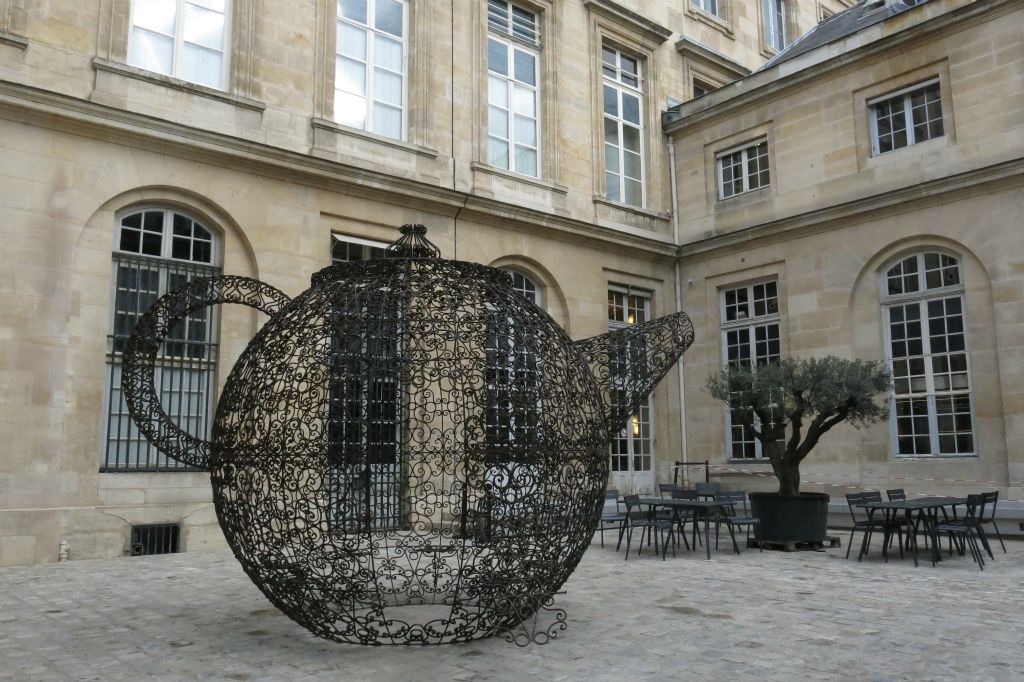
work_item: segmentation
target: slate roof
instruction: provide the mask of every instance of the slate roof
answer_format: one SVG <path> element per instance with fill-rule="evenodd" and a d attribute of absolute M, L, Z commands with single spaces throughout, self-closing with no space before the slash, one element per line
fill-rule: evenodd
<path fill-rule="evenodd" d="M 791 44 L 764 65 L 760 70 L 764 70 L 820 47 L 844 38 L 872 25 L 922 4 L 928 0 L 863 0 L 857 4 L 823 21 Z"/>

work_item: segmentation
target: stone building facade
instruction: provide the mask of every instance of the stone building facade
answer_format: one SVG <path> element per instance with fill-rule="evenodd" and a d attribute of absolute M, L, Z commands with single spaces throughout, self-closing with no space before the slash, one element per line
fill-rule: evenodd
<path fill-rule="evenodd" d="M 156 523 L 179 525 L 182 550 L 222 546 L 205 473 L 177 469 L 138 438 L 126 419 L 119 392 L 119 352 L 137 314 L 158 294 L 193 276 L 214 272 L 258 277 L 294 296 L 307 287 L 311 274 L 337 258 L 372 257 L 403 223 L 425 223 L 444 255 L 514 269 L 520 282 L 575 339 L 677 309 L 671 166 L 659 115 L 670 105 L 748 74 L 777 52 L 772 40 L 791 40 L 849 0 L 787 0 L 782 23 L 772 23 L 760 0 L 340 0 L 0 0 L 0 198 L 4 219 L 0 224 L 0 565 L 119 555 L 133 550 L 131 528 Z M 217 386 L 262 322 L 255 313 L 226 308 L 216 316 L 198 315 L 168 348 L 160 373 L 164 403 L 189 429 L 206 430 Z M 679 378 L 664 382 L 649 406 L 617 443 L 615 483 L 641 491 L 668 477 L 682 447 Z"/>
<path fill-rule="evenodd" d="M 766 361 L 777 355 L 807 357 L 827 354 L 888 361 L 895 372 L 895 391 L 890 422 L 861 429 L 841 428 L 828 435 L 801 468 L 806 486 L 842 494 L 852 482 L 869 489 L 904 488 L 909 492 L 961 493 L 1000 490 L 1002 500 L 1024 497 L 1024 362 L 1024 245 L 1019 234 L 1024 204 L 1024 10 L 1018 2 L 933 0 L 910 7 L 868 2 L 828 21 L 755 73 L 665 113 L 665 129 L 674 143 L 680 205 L 680 264 L 684 275 L 683 306 L 695 320 L 698 341 L 685 357 L 686 451 L 697 457 L 709 452 L 723 481 L 746 490 L 772 485 L 757 445 L 727 424 L 727 414 L 701 388 L 708 375 L 728 362 Z"/>

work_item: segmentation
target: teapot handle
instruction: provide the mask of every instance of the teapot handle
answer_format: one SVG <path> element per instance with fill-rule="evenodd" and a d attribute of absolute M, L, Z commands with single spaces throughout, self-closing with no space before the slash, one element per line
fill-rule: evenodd
<path fill-rule="evenodd" d="M 163 409 L 156 389 L 154 375 L 157 355 L 172 326 L 197 310 L 221 303 L 241 304 L 273 316 L 292 299 L 281 291 L 259 280 L 240 276 L 216 276 L 205 278 L 197 278 L 159 298 L 139 320 L 128 341 L 122 360 L 122 389 L 132 419 L 143 435 L 162 453 L 186 465 L 207 469 L 210 455 L 210 443 L 187 433 L 179 427 Z"/>

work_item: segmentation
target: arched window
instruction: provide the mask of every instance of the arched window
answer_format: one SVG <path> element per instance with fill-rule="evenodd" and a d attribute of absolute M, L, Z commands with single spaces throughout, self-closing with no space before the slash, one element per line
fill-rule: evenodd
<path fill-rule="evenodd" d="M 517 270 L 511 269 L 506 270 L 511 274 L 513 281 L 513 288 L 528 300 L 537 305 L 543 307 L 542 303 L 541 288 L 528 276 Z"/>
<path fill-rule="evenodd" d="M 128 211 L 118 216 L 113 257 L 112 310 L 108 337 L 105 435 L 101 471 L 124 471 L 181 469 L 182 465 L 160 453 L 140 434 L 131 419 L 121 389 L 121 358 L 138 318 L 162 295 L 196 278 L 220 274 L 220 268 L 215 265 L 219 257 L 218 239 L 202 222 L 175 210 L 154 207 Z M 159 353 L 155 376 L 157 389 L 164 409 L 179 426 L 194 436 L 208 438 L 216 368 L 218 335 L 216 315 L 212 309 L 201 309 L 173 327 Z"/>
<path fill-rule="evenodd" d="M 887 355 L 893 373 L 894 385 L 892 423 L 893 455 L 901 456 L 974 455 L 976 451 L 962 280 L 960 262 L 955 256 L 937 251 L 922 251 L 902 258 L 884 271 L 882 278 L 882 303 Z"/>

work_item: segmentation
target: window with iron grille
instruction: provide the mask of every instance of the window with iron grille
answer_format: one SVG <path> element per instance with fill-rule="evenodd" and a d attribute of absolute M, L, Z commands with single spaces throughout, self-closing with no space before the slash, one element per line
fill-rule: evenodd
<path fill-rule="evenodd" d="M 337 368 L 329 382 L 328 427 L 332 445 L 330 474 L 331 515 L 329 521 L 333 532 L 347 533 L 370 528 L 392 528 L 403 524 L 400 463 L 402 399 L 395 368 L 398 354 L 396 326 L 400 324 L 397 308 L 389 304 L 378 322 L 367 323 L 365 303 L 354 299 L 337 305 L 334 310 L 338 330 L 332 337 L 332 364 Z M 386 244 L 356 237 L 332 235 L 332 264 L 385 258 Z"/>
<path fill-rule="evenodd" d="M 887 353 L 894 379 L 891 426 L 893 439 L 892 450 L 895 456 L 929 456 L 974 455 L 976 450 L 970 371 L 970 359 L 967 343 L 963 287 L 959 261 L 954 255 L 933 251 L 926 251 L 904 257 L 885 271 L 882 280 L 882 302 L 887 344 Z"/>
<path fill-rule="evenodd" d="M 602 46 L 602 83 L 605 189 L 607 198 L 639 207 L 645 206 L 643 138 L 643 90 L 640 60 L 613 47 Z"/>
<path fill-rule="evenodd" d="M 653 460 L 653 441 L 652 398 L 649 397 L 622 427 L 619 433 L 612 439 L 610 456 L 611 472 L 647 472 L 652 470 Z M 650 292 L 640 291 L 627 287 L 610 286 L 608 290 L 608 324 L 611 331 L 650 321 L 652 298 Z M 639 338 L 636 346 L 626 348 L 622 357 L 610 357 L 609 362 L 613 374 L 618 374 L 631 368 L 645 368 L 647 349 Z M 613 388 L 613 401 L 616 394 Z"/>
<path fill-rule="evenodd" d="M 766 138 L 717 154 L 717 160 L 719 199 L 723 199 L 764 187 L 770 184 L 769 158 Z"/>
<path fill-rule="evenodd" d="M 944 128 L 940 88 L 938 79 L 868 101 L 870 116 L 873 154 L 877 155 L 943 136 Z"/>
<path fill-rule="evenodd" d="M 726 367 L 742 367 L 759 366 L 777 361 L 781 357 L 780 320 L 778 301 L 778 283 L 774 280 L 723 290 L 721 299 L 722 339 L 723 351 Z M 731 413 L 726 412 L 727 448 L 732 459 L 758 459 L 764 457 L 761 444 L 746 427 L 736 421 Z"/>
<path fill-rule="evenodd" d="M 151 524 L 131 526 L 130 551 L 131 556 L 141 556 L 174 553 L 179 552 L 180 540 L 180 526 L 176 524 Z"/>
<path fill-rule="evenodd" d="M 540 37 L 537 14 L 502 0 L 488 0 L 488 15 L 487 63 L 488 69 L 488 163 L 493 166 L 533 177 L 540 177 L 539 83 Z"/>
<path fill-rule="evenodd" d="M 221 274 L 216 264 L 218 245 L 214 234 L 198 220 L 175 210 L 153 207 L 126 212 L 119 217 L 113 259 L 113 282 L 110 329 L 107 346 L 106 409 L 104 445 L 100 471 L 149 471 L 178 470 L 186 467 L 156 450 L 137 429 L 129 414 L 121 388 L 122 355 L 138 319 L 160 296 L 196 278 Z M 171 329 L 159 353 L 155 370 L 156 387 L 163 408 L 176 424 L 191 435 L 208 439 L 215 384 L 218 343 L 218 326 L 215 308 L 206 308 L 194 312 Z"/>

